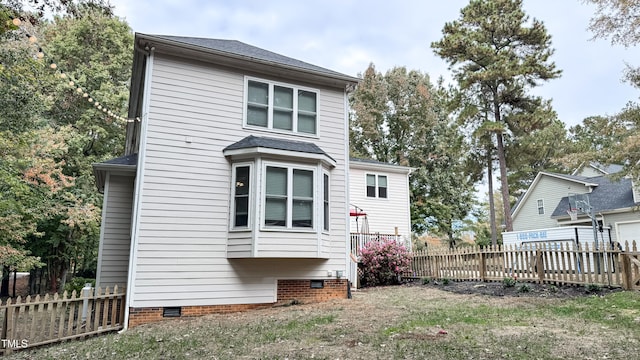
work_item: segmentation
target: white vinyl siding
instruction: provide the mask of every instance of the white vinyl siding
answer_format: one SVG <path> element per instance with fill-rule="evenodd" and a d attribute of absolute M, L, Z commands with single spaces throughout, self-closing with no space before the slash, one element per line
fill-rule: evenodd
<path fill-rule="evenodd" d="M 117 285 L 125 288 L 127 281 L 129 259 L 133 188 L 133 176 L 120 176 L 109 174 L 105 183 L 104 217 L 101 230 L 102 234 L 99 249 L 97 275 L 97 286 L 104 287 Z"/>
<path fill-rule="evenodd" d="M 360 207 L 367 215 L 367 220 L 369 227 L 369 232 L 373 233 L 394 234 L 397 226 L 398 233 L 408 240 L 410 236 L 410 211 L 408 177 L 407 171 L 403 173 L 393 172 L 384 172 L 375 164 L 368 164 L 352 161 L 350 169 L 350 204 Z M 368 175 L 381 175 L 386 177 L 388 187 L 393 190 L 387 193 L 387 199 L 380 199 L 376 197 L 369 197 L 366 190 Z M 356 217 L 350 217 L 350 232 L 360 232 L 364 219 L 360 217 L 356 225 Z M 374 168 L 377 174 L 371 173 Z"/>
<path fill-rule="evenodd" d="M 318 138 L 312 140 L 339 164 L 331 170 L 331 230 L 326 239 L 315 232 L 260 231 L 259 225 L 253 224 L 250 231 L 230 231 L 232 165 L 223 155 L 223 148 L 249 135 L 265 136 L 265 129 L 243 125 L 245 109 L 245 75 L 234 70 L 217 68 L 210 64 L 167 57 L 157 53 L 154 58 L 145 160 L 140 159 L 144 167 L 139 232 L 131 307 L 142 307 L 262 303 L 275 302 L 277 279 L 326 279 L 327 270 L 346 270 L 346 251 L 347 225 L 345 213 L 347 205 L 345 157 L 347 153 L 344 90 L 317 87 Z M 318 261 L 318 243 L 328 244 L 327 261 Z M 300 136 L 294 133 L 269 134 L 290 140 L 300 140 Z M 230 259 L 226 258 L 253 256 L 252 252 L 276 259 Z M 294 254 L 312 259 L 294 259 L 290 254 Z M 262 206 L 259 202 L 253 209 L 259 214 Z M 315 86 L 302 82 L 301 87 L 310 88 Z M 296 83 L 291 78 L 282 83 Z M 263 184 L 253 181 L 258 189 Z M 261 168 L 256 162 L 253 171 Z"/>

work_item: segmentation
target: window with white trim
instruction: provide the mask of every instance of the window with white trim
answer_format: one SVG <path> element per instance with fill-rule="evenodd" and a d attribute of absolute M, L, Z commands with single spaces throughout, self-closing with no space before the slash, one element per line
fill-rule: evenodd
<path fill-rule="evenodd" d="M 384 175 L 366 174 L 366 196 L 369 197 L 387 198 L 387 176 Z"/>
<path fill-rule="evenodd" d="M 250 186 L 252 186 L 250 178 L 251 174 L 251 166 L 248 164 L 234 164 L 232 172 L 232 185 L 233 198 L 232 211 L 232 228 L 249 228 L 249 220 L 250 198 L 251 194 L 250 190 Z"/>
<path fill-rule="evenodd" d="M 329 194 L 329 176 L 327 173 L 323 173 L 323 230 L 329 231 L 330 227 Z"/>
<path fill-rule="evenodd" d="M 302 88 L 291 85 L 247 78 L 246 83 L 245 126 L 260 127 L 278 131 L 292 132 L 313 135 L 317 134 L 317 122 L 318 92 L 312 89 Z"/>
<path fill-rule="evenodd" d="M 300 228 L 313 228 L 314 208 L 314 182 L 315 172 L 310 169 L 305 169 L 287 166 L 266 165 L 265 174 L 264 217 L 264 227 L 271 227 Z"/>
<path fill-rule="evenodd" d="M 544 207 L 544 203 L 543 199 L 538 199 L 537 201 L 537 205 L 538 213 L 539 215 L 543 215 L 545 212 Z"/>

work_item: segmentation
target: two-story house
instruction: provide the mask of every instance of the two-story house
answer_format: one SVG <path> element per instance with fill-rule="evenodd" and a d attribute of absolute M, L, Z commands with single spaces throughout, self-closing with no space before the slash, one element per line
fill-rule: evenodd
<path fill-rule="evenodd" d="M 622 170 L 621 166 L 603 166 L 599 164 L 590 163 L 580 167 L 570 175 L 546 172 L 539 172 L 525 194 L 521 198 L 515 206 L 512 212 L 514 231 L 520 231 L 540 229 L 547 229 L 566 226 L 592 226 L 590 211 L 584 211 L 574 214 L 574 220 L 569 212 L 578 210 L 570 202 L 571 194 L 584 194 L 589 202 L 589 209 L 593 208 L 593 213 L 599 226 L 610 228 L 611 239 L 605 239 L 622 243 L 627 241 L 640 240 L 640 215 L 638 208 L 640 197 L 631 179 L 627 178 L 618 179 L 611 176 Z"/>
<path fill-rule="evenodd" d="M 128 326 L 159 320 L 166 316 L 183 316 L 257 308 L 289 300 L 313 301 L 347 297 L 350 275 L 348 239 L 348 143 L 347 92 L 359 79 L 236 41 L 187 37 L 139 34 L 135 35 L 135 50 L 128 117 L 140 120 L 128 124 L 125 156 L 93 166 L 99 189 L 105 191 L 97 276 L 97 286 L 126 285 L 126 317 Z"/>

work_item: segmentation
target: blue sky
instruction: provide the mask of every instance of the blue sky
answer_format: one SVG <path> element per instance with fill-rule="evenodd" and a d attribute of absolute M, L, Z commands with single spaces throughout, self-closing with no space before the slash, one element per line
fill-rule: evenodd
<path fill-rule="evenodd" d="M 467 0 L 400 0 L 396 1 L 362 0 L 326 0 L 320 1 L 248 0 L 209 1 L 199 0 L 111 0 L 117 15 L 124 18 L 135 32 L 158 34 L 233 39 L 353 76 L 364 71 L 372 61 L 378 70 L 383 72 L 397 65 L 426 72 L 435 81 L 438 77 L 451 78 L 446 63 L 432 53 L 430 43 L 441 39 L 444 23 L 458 18 L 460 9 L 467 4 Z M 531 16 L 543 21 L 552 37 L 552 46 L 556 49 L 552 59 L 563 72 L 562 77 L 546 83 L 534 92 L 551 100 L 561 120 L 569 125 L 579 124 L 586 116 L 615 114 L 629 102 L 638 100 L 640 91 L 621 81 L 625 63 L 640 66 L 640 50 L 611 46 L 607 40 L 590 41 L 592 34 L 585 29 L 595 9 L 577 0 L 524 0 L 525 11 Z"/>

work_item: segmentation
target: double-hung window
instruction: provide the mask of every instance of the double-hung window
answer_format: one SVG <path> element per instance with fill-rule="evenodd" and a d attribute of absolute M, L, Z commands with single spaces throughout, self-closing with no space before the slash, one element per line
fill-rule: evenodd
<path fill-rule="evenodd" d="M 330 231 L 330 223 L 329 190 L 329 176 L 326 172 L 323 175 L 323 231 Z"/>
<path fill-rule="evenodd" d="M 260 127 L 272 130 L 317 135 L 317 120 L 318 96 L 317 91 L 286 84 L 276 83 L 260 80 L 246 79 L 246 114 L 245 125 L 252 127 Z"/>
<path fill-rule="evenodd" d="M 302 228 L 314 228 L 314 178 L 315 174 L 313 170 L 284 166 L 275 166 L 267 165 L 265 172 L 264 219 L 264 226 L 269 227 Z"/>
<path fill-rule="evenodd" d="M 366 193 L 367 197 L 387 198 L 387 176 L 384 175 L 366 174 Z"/>
<path fill-rule="evenodd" d="M 543 215 L 545 213 L 544 206 L 544 200 L 542 199 L 538 199 L 537 201 L 537 205 L 538 213 L 539 215 Z"/>
<path fill-rule="evenodd" d="M 251 172 L 251 166 L 247 164 L 241 164 L 233 167 L 233 209 L 232 219 L 234 228 L 246 228 L 249 226 L 250 192 L 250 186 L 252 186 L 250 178 Z"/>

